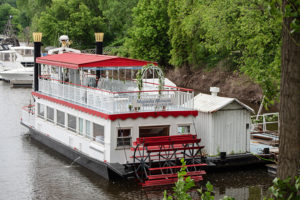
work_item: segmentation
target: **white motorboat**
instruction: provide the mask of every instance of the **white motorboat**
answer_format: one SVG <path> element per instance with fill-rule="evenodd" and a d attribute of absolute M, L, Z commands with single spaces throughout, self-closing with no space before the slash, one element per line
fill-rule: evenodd
<path fill-rule="evenodd" d="M 33 65 L 34 67 L 33 47 L 19 46 L 21 47 L 9 47 L 9 50 L 6 50 L 0 51 L 0 78 L 7 81 L 16 80 L 33 80 L 33 74 L 34 70 Z"/>
<path fill-rule="evenodd" d="M 29 81 L 33 81 L 34 65 L 34 48 L 25 46 L 11 47 L 10 45 L 9 50 L 0 51 L 0 79 L 8 81 L 24 81 L 28 82 Z M 59 40 L 62 45 L 61 47 L 49 50 L 47 54 L 59 54 L 69 52 L 73 52 L 80 53 L 80 50 L 73 49 L 68 47 L 69 45 L 69 40 L 68 36 L 64 35 L 59 38 Z"/>

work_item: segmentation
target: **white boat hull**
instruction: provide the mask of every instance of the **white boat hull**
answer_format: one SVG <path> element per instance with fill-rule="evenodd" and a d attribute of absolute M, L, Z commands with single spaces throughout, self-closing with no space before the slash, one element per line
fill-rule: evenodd
<path fill-rule="evenodd" d="M 33 69 L 15 69 L 17 70 L 12 70 L 0 72 L 0 75 L 3 80 L 10 81 L 14 80 L 23 81 L 33 81 Z"/>

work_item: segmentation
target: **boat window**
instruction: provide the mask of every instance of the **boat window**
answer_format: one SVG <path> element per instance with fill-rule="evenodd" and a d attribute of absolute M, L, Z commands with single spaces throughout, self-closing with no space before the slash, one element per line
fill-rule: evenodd
<path fill-rule="evenodd" d="M 10 54 L 9 53 L 5 53 L 4 56 L 4 61 L 10 61 Z"/>
<path fill-rule="evenodd" d="M 178 128 L 178 133 L 181 134 L 189 134 L 190 132 L 190 125 L 179 125 Z"/>
<path fill-rule="evenodd" d="M 47 106 L 47 120 L 53 122 L 54 122 L 54 109 L 52 108 Z"/>
<path fill-rule="evenodd" d="M 169 136 L 169 134 L 170 126 L 168 125 L 164 126 L 151 126 L 139 127 L 139 137 L 150 137 L 165 136 Z"/>
<path fill-rule="evenodd" d="M 39 103 L 38 104 L 38 116 L 42 118 L 44 118 L 44 105 L 43 105 Z"/>
<path fill-rule="evenodd" d="M 23 50 L 21 49 L 15 49 L 15 50 L 18 54 L 23 55 Z"/>
<path fill-rule="evenodd" d="M 57 110 L 57 124 L 60 126 L 64 127 L 65 125 L 65 113 L 61 111 Z"/>
<path fill-rule="evenodd" d="M 117 147 L 127 146 L 131 146 L 131 129 L 118 129 Z"/>
<path fill-rule="evenodd" d="M 90 121 L 86 120 L 86 136 L 90 138 L 91 136 L 91 126 L 90 123 L 91 125 Z"/>
<path fill-rule="evenodd" d="M 30 49 L 25 49 L 25 56 L 32 56 L 33 54 L 32 55 L 32 50 Z"/>
<path fill-rule="evenodd" d="M 93 132 L 94 140 L 101 143 L 104 143 L 104 126 L 98 125 L 100 124 L 93 123 Z"/>
<path fill-rule="evenodd" d="M 81 118 L 79 118 L 79 134 L 83 135 L 83 119 Z"/>
<path fill-rule="evenodd" d="M 70 130 L 74 132 L 76 132 L 76 117 L 74 115 L 68 114 L 68 130 Z"/>
<path fill-rule="evenodd" d="M 21 62 L 21 64 L 25 67 L 34 67 L 34 62 Z"/>

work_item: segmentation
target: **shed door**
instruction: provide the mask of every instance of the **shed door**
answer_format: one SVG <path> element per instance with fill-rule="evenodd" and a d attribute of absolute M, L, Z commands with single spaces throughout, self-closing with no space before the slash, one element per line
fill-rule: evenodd
<path fill-rule="evenodd" d="M 164 125 L 166 126 L 145 126 L 139 127 L 139 137 L 150 137 L 165 136 L 169 136 L 169 132 L 170 126 L 168 125 Z"/>
<path fill-rule="evenodd" d="M 246 125 L 248 122 L 248 118 L 247 111 L 243 110 L 227 110 L 225 111 L 218 111 L 214 123 L 214 145 L 219 148 L 219 151 L 225 151 L 228 153 L 243 153 L 247 151 L 248 145 L 247 146 L 248 140 L 248 134 Z"/>

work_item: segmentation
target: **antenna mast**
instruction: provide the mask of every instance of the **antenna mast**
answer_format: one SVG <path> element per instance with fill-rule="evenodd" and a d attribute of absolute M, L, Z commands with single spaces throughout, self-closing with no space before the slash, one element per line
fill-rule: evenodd
<path fill-rule="evenodd" d="M 13 16 L 11 15 L 10 14 L 7 24 L 6 23 L 5 28 L 3 32 L 3 35 L 7 37 L 2 41 L 2 44 L 4 44 L 16 46 L 20 46 L 19 42 L 15 34 L 15 31 L 13 27 L 12 20 Z"/>

